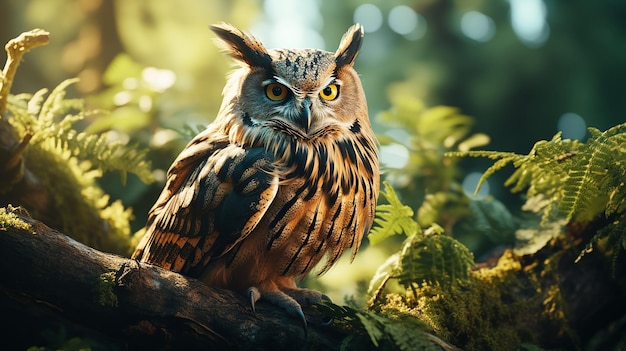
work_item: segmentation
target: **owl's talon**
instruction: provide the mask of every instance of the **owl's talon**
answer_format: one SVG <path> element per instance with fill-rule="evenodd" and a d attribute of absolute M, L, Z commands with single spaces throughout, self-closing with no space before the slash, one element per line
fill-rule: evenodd
<path fill-rule="evenodd" d="M 252 309 L 253 312 L 256 312 L 255 307 L 256 302 L 260 299 L 261 295 L 260 291 L 255 287 L 250 287 L 247 291 L 249 298 L 250 298 L 250 302 Z"/>
<path fill-rule="evenodd" d="M 261 298 L 281 308 L 291 315 L 299 319 L 306 337 L 308 334 L 306 317 L 299 302 L 287 293 L 277 289 L 266 290 L 262 288 L 260 289 L 256 287 L 250 287 L 247 291 L 254 312 L 255 309 L 255 303 Z M 298 291 L 298 289 L 293 289 L 294 291 Z M 307 290 L 301 289 L 305 291 Z"/>

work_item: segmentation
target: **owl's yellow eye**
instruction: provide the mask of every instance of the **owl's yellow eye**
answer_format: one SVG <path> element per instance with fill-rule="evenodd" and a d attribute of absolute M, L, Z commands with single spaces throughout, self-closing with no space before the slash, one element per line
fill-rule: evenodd
<path fill-rule="evenodd" d="M 339 93 L 339 89 L 338 85 L 334 84 L 331 84 L 326 87 L 320 91 L 320 97 L 325 100 L 330 101 L 334 100 L 338 97 Z"/>
<path fill-rule="evenodd" d="M 275 101 L 279 101 L 283 100 L 287 97 L 288 93 L 288 90 L 284 85 L 276 83 L 270 83 L 272 84 L 268 84 L 265 88 L 265 93 L 267 97 L 271 100 Z"/>

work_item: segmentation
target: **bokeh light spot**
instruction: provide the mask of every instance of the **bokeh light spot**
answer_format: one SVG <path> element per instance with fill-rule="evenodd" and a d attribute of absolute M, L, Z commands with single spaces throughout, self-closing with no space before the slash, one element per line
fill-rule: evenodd
<path fill-rule="evenodd" d="M 380 29 L 383 23 L 383 16 L 381 10 L 376 6 L 372 4 L 367 3 L 359 6 L 355 9 L 353 18 L 355 23 L 359 23 L 363 25 L 365 32 L 374 32 Z"/>
<path fill-rule="evenodd" d="M 538 47 L 544 44 L 547 40 L 549 36 L 549 27 L 546 21 L 547 13 L 547 9 L 543 0 L 509 0 L 511 7 L 511 23 L 514 31 L 521 41 L 530 47 Z"/>
<path fill-rule="evenodd" d="M 154 90 L 158 92 L 163 92 L 174 84 L 176 80 L 176 76 L 174 72 L 170 70 L 164 69 L 160 69 L 153 67 L 146 67 L 142 72 L 142 79 Z"/>
<path fill-rule="evenodd" d="M 562 139 L 574 139 L 581 140 L 585 138 L 587 132 L 586 128 L 587 128 L 585 120 L 579 115 L 575 113 L 569 112 L 560 116 L 560 117 L 557 123 L 557 130 L 562 131 Z"/>
<path fill-rule="evenodd" d="M 401 169 L 405 167 L 409 160 L 409 150 L 403 145 L 394 143 L 394 144 L 385 145 L 381 146 L 380 151 L 380 161 L 383 166 L 387 168 L 397 169 Z"/>
<path fill-rule="evenodd" d="M 471 39 L 481 42 L 486 42 L 492 39 L 495 34 L 495 23 L 490 17 L 476 11 L 471 11 L 464 14 L 461 19 L 461 29 L 464 35 Z"/>
<path fill-rule="evenodd" d="M 389 27 L 395 32 L 402 35 L 407 35 L 415 31 L 418 26 L 418 16 L 416 12 L 411 8 L 404 5 L 400 5 L 392 8 L 388 15 Z"/>

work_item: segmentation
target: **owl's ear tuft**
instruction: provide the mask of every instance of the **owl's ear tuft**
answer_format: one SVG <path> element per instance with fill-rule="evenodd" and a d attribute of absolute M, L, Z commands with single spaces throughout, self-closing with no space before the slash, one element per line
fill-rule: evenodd
<path fill-rule="evenodd" d="M 272 60 L 262 43 L 252 36 L 248 35 L 237 28 L 227 23 L 219 23 L 221 24 L 211 25 L 210 29 L 218 36 L 221 41 L 221 46 L 224 51 L 234 58 L 246 64 L 251 67 L 261 67 L 272 70 Z"/>
<path fill-rule="evenodd" d="M 335 54 L 335 58 L 337 69 L 345 65 L 353 65 L 354 61 L 358 54 L 362 41 L 364 33 L 363 28 L 360 24 L 357 23 L 350 27 L 347 32 L 343 35 L 338 49 Z"/>

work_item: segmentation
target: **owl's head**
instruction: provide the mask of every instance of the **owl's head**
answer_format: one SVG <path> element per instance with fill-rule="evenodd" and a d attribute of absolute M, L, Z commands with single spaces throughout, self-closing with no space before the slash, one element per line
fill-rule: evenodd
<path fill-rule="evenodd" d="M 359 51 L 364 31 L 360 25 L 353 25 L 344 35 L 336 52 L 313 49 L 267 49 L 255 38 L 228 24 L 210 26 L 221 41 L 224 50 L 241 64 L 241 68 L 232 73 L 224 90 L 224 100 L 218 118 L 226 118 L 230 121 L 224 124 L 239 129 L 260 129 L 271 130 L 286 134 L 297 139 L 308 140 L 330 133 L 341 133 L 357 126 L 369 125 L 365 96 L 358 76 L 352 65 Z"/>

